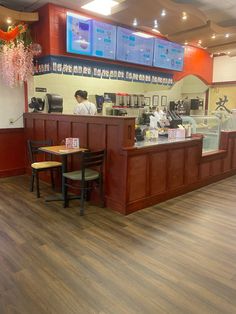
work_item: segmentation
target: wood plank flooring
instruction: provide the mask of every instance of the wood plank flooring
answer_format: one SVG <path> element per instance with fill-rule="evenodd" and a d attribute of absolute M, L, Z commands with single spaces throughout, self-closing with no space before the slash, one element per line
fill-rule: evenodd
<path fill-rule="evenodd" d="M 166 202 L 140 211 L 125 217 L 110 210 L 89 206 L 84 217 L 78 215 L 78 200 L 69 209 L 63 209 L 60 203 L 45 203 L 43 198 L 51 192 L 47 185 L 42 184 L 42 199 L 37 199 L 35 194 L 28 192 L 29 179 L 26 175 L 12 178 L 0 179 L 0 313 L 35 314 L 85 314 L 89 313 L 112 314 L 201 313 L 223 314 L 236 312 L 236 177 L 232 177 L 196 191 Z"/>

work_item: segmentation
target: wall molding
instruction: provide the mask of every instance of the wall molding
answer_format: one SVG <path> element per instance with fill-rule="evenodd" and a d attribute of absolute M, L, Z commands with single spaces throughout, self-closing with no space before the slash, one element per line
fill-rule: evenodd
<path fill-rule="evenodd" d="M 210 85 L 213 87 L 218 86 L 233 85 L 236 85 L 236 81 L 225 81 L 221 82 L 214 82 Z"/>

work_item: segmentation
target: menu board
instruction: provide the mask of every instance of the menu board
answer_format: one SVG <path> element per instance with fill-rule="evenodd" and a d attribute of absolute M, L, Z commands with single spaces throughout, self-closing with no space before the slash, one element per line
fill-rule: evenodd
<path fill-rule="evenodd" d="M 111 59 L 115 59 L 116 47 L 116 26 L 109 24 L 96 21 L 92 21 L 92 41 L 93 45 L 92 50 L 92 55 L 98 57 L 106 58 Z"/>
<path fill-rule="evenodd" d="M 154 48 L 154 55 L 153 64 L 156 68 L 157 67 L 174 70 L 178 71 L 182 71 L 184 62 L 184 49 L 181 45 L 171 42 L 158 38 L 155 39 Z"/>
<path fill-rule="evenodd" d="M 115 60 L 148 66 L 152 66 L 179 71 L 182 71 L 184 60 L 184 49 L 181 45 L 158 38 L 147 38 L 141 33 L 139 34 L 131 29 L 124 28 L 94 20 L 88 17 L 68 12 L 67 15 L 67 52 Z"/>
<path fill-rule="evenodd" d="M 92 53 L 92 46 L 91 42 L 92 34 L 92 23 L 91 19 L 78 15 L 71 13 L 67 13 L 67 52 L 80 54 L 87 55 L 91 55 Z"/>
<path fill-rule="evenodd" d="M 145 65 L 152 66 L 153 60 L 153 54 L 154 38 L 145 38 L 138 35 L 135 35 L 133 30 L 128 29 L 119 27 L 117 29 L 117 48 L 116 59 L 121 61 L 139 64 Z"/>

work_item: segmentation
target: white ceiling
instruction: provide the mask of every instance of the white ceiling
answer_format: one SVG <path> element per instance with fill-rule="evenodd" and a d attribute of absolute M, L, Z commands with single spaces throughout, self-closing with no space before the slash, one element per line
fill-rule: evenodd
<path fill-rule="evenodd" d="M 230 50 L 232 55 L 236 55 L 236 0 L 117 0 L 122 3 L 116 11 L 108 18 L 114 21 L 131 27 L 133 18 L 138 18 L 140 23 L 139 28 L 147 31 L 151 31 L 153 20 L 157 18 L 160 26 L 161 33 L 174 41 L 181 43 L 187 41 L 192 44 L 197 44 L 198 40 L 202 39 L 202 46 L 206 48 L 211 52 L 216 53 L 226 53 Z M 0 4 L 12 9 L 23 11 L 32 11 L 36 10 L 40 7 L 49 2 L 69 8 L 81 11 L 81 6 L 90 0 L 0 0 Z M 189 16 L 188 20 L 184 24 L 180 17 L 183 11 L 186 11 Z M 165 19 L 160 18 L 160 12 L 164 7 L 168 13 Z M 214 32 L 217 36 L 215 40 L 210 39 Z M 229 33 L 230 37 L 226 39 L 224 33 Z"/>

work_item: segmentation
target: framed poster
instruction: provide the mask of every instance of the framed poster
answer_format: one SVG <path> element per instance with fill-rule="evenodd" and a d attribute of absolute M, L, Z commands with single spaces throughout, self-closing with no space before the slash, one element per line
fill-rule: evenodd
<path fill-rule="evenodd" d="M 150 106 L 151 104 L 151 97 L 144 97 L 145 106 Z"/>
<path fill-rule="evenodd" d="M 159 106 L 159 95 L 153 95 L 152 102 L 152 107 L 155 107 Z"/>
<path fill-rule="evenodd" d="M 167 96 L 161 96 L 161 105 L 162 107 L 166 107 L 167 105 Z"/>

